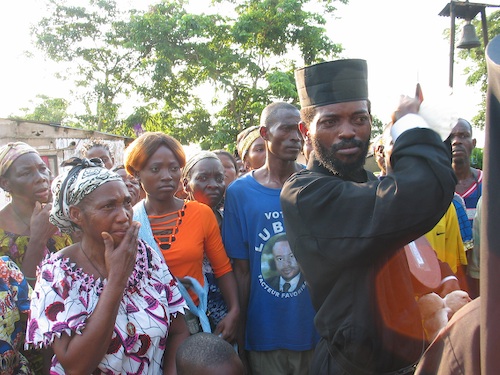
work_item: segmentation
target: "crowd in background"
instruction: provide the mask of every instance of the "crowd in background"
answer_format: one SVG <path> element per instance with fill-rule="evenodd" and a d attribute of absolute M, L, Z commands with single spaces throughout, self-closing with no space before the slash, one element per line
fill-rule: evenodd
<path fill-rule="evenodd" d="M 281 194 L 290 176 L 305 176 L 318 157 L 309 153 L 321 147 L 310 129 L 300 130 L 307 114 L 289 103 L 276 102 L 263 109 L 260 125 L 243 130 L 235 141 L 236 154 L 224 150 L 202 151 L 188 158 L 177 139 L 159 132 L 145 132 L 127 147 L 123 160 L 116 160 L 104 140 L 90 139 L 79 154 L 63 163 L 62 173 L 55 177 L 32 146 L 18 141 L 0 147 L 0 186 L 11 201 L 0 210 L 0 309 L 3 325 L 0 329 L 1 374 L 127 373 L 170 374 L 224 373 L 229 374 L 307 374 L 326 325 L 324 306 L 317 301 L 327 298 L 308 286 L 311 265 L 298 259 L 294 246 L 300 243 L 300 218 L 283 217 Z M 415 301 L 428 294 L 438 295 L 437 306 L 421 303 L 427 345 L 435 338 L 458 308 L 479 296 L 479 220 L 475 219 L 481 200 L 482 171 L 470 167 L 470 156 L 475 143 L 470 122 L 460 118 L 446 141 L 451 150 L 451 166 L 457 179 L 454 198 L 433 228 L 422 236 L 435 252 L 442 276 L 435 288 L 411 296 Z M 381 171 L 377 183 L 390 186 L 399 143 L 388 135 L 373 147 Z M 318 190 L 310 207 L 322 204 L 322 190 L 314 179 L 303 186 Z M 453 298 L 447 298 L 453 291 L 461 291 L 459 305 L 452 311 Z M 325 225 L 321 210 L 306 219 Z M 302 153 L 309 166 L 296 162 Z M 344 356 L 340 351 L 333 355 L 338 360 Z M 340 301 L 329 301 L 332 310 Z"/>

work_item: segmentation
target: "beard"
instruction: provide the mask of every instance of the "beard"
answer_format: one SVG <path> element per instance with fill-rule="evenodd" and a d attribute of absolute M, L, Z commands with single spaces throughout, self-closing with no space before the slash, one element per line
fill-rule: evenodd
<path fill-rule="evenodd" d="M 312 140 L 315 154 L 320 163 L 330 171 L 335 174 L 338 174 L 344 176 L 348 175 L 360 169 L 364 166 L 369 147 L 369 142 L 364 142 L 357 140 L 344 140 L 339 143 L 333 145 L 329 148 L 323 147 L 315 137 Z M 362 151 L 361 155 L 357 158 L 347 162 L 342 161 L 335 157 L 336 152 L 341 149 L 348 147 L 360 147 Z"/>

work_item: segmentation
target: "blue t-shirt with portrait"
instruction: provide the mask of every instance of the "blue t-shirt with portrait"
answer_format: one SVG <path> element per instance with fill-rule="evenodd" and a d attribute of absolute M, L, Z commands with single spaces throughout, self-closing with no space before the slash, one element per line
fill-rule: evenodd
<path fill-rule="evenodd" d="M 248 260 L 250 268 L 250 286 L 246 332 L 246 349 L 254 351 L 266 351 L 282 349 L 301 351 L 313 349 L 319 338 L 313 323 L 315 314 L 307 287 L 303 277 L 287 242 L 280 202 L 280 189 L 267 188 L 257 182 L 251 172 L 231 183 L 226 193 L 224 208 L 223 239 L 227 254 L 231 258 Z"/>

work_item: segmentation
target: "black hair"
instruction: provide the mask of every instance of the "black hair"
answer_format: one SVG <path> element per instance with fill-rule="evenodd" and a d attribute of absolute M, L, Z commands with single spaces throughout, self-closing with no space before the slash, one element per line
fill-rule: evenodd
<path fill-rule="evenodd" d="M 103 139 L 97 138 L 91 138 L 90 140 L 85 143 L 84 143 L 81 150 L 83 158 L 84 156 L 85 158 L 88 152 L 88 151 L 92 149 L 92 148 L 101 147 L 105 149 L 109 154 L 111 157 L 111 151 L 109 146 Z"/>
<path fill-rule="evenodd" d="M 236 173 L 238 173 L 238 169 L 239 169 L 235 158 L 231 153 L 225 150 L 220 149 L 218 150 L 213 151 L 214 154 L 219 155 L 224 155 L 228 157 L 234 166 Z"/>
<path fill-rule="evenodd" d="M 279 111 L 284 110 L 289 110 L 300 111 L 297 107 L 289 103 L 285 102 L 276 102 L 272 103 L 265 107 L 261 114 L 260 122 L 260 126 L 264 126 L 267 127 L 271 124 L 271 120 L 276 116 Z"/>
<path fill-rule="evenodd" d="M 467 125 L 468 125 L 471 135 L 472 136 L 473 129 L 471 124 L 468 120 L 461 118 L 459 118 L 457 122 L 458 125 L 458 122 L 462 121 L 463 122 Z"/>
<path fill-rule="evenodd" d="M 221 365 L 232 361 L 240 361 L 238 355 L 230 344 L 219 336 L 209 333 L 202 332 L 189 336 L 179 347 L 176 354 L 177 375 L 192 375 L 196 373 L 201 373 L 202 369 L 212 368 L 216 368 Z"/>

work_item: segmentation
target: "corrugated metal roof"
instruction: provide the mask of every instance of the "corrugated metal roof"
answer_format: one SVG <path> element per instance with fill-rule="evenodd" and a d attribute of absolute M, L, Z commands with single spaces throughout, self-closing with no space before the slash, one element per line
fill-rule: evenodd
<path fill-rule="evenodd" d="M 439 14 L 441 16 L 450 16 L 450 12 L 451 4 L 453 3 L 455 17 L 467 20 L 472 20 L 477 14 L 481 12 L 481 10 L 487 7 L 500 7 L 500 5 L 489 4 L 481 3 L 473 3 L 466 1 L 452 1 L 443 8 Z"/>

